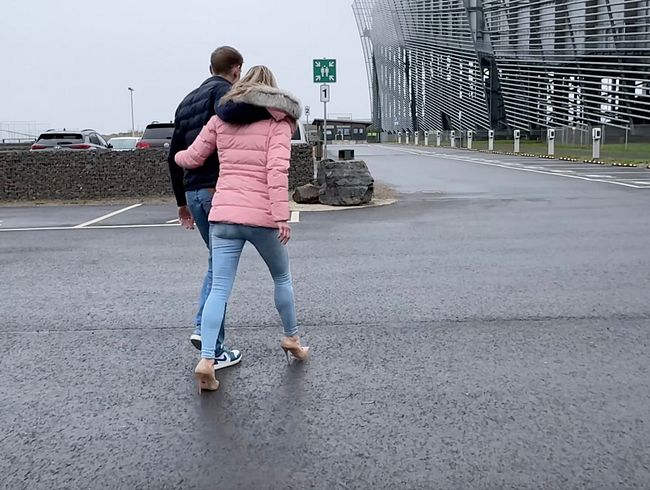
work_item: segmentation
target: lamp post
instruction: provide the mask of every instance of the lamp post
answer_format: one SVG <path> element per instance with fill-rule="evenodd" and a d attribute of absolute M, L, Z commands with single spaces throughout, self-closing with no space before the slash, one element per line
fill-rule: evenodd
<path fill-rule="evenodd" d="M 134 121 L 134 114 L 133 97 L 134 89 L 130 87 L 127 88 L 130 92 L 131 111 L 132 129 L 132 136 L 136 135 L 135 134 Z"/>

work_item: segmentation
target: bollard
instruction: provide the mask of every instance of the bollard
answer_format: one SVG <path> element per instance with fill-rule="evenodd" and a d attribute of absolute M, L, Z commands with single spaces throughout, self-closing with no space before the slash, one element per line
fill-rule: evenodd
<path fill-rule="evenodd" d="M 441 131 L 437 130 L 436 133 L 436 146 L 439 147 L 441 146 Z"/>
<path fill-rule="evenodd" d="M 410 134 L 408 131 L 406 134 L 406 144 L 409 145 L 410 143 Z"/>
<path fill-rule="evenodd" d="M 555 129 L 551 128 L 547 128 L 547 141 L 548 145 L 547 154 L 553 156 L 555 153 Z"/>
<path fill-rule="evenodd" d="M 519 153 L 520 151 L 520 130 L 517 129 L 513 131 L 514 137 L 514 153 Z"/>
<path fill-rule="evenodd" d="M 417 147 L 419 144 L 419 131 L 416 131 L 415 134 L 414 139 L 414 143 Z"/>
<path fill-rule="evenodd" d="M 601 132 L 601 128 L 592 128 L 592 159 L 600 159 L 600 150 Z"/>
<path fill-rule="evenodd" d="M 489 151 L 493 151 L 494 149 L 494 140 L 495 134 L 494 130 L 490 130 L 492 129 L 488 130 L 488 149 Z"/>
<path fill-rule="evenodd" d="M 402 133 L 400 132 L 398 132 L 398 143 L 401 144 L 402 144 Z"/>
<path fill-rule="evenodd" d="M 425 146 L 429 146 L 429 132 L 428 130 L 424 132 L 424 144 Z"/>
<path fill-rule="evenodd" d="M 455 131 L 453 130 L 451 131 L 450 132 L 450 139 L 451 147 L 454 148 L 455 148 L 456 144 L 455 137 Z"/>
<path fill-rule="evenodd" d="M 473 131 L 469 130 L 467 132 L 467 147 L 468 149 L 472 149 L 473 137 Z"/>

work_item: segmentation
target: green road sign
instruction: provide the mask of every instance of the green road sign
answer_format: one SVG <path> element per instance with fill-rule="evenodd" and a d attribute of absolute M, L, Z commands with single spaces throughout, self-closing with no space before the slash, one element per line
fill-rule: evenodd
<path fill-rule="evenodd" d="M 313 62 L 313 67 L 314 83 L 336 83 L 336 60 L 332 59 L 320 59 L 322 60 L 315 59 Z"/>

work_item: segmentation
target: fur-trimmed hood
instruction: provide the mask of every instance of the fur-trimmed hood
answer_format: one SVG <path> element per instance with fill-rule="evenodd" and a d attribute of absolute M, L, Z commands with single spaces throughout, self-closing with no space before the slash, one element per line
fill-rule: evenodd
<path fill-rule="evenodd" d="M 302 108 L 300 100 L 292 94 L 284 90 L 268 86 L 259 86 L 254 88 L 244 95 L 231 100 L 234 102 L 240 102 L 270 109 L 275 109 L 285 113 L 295 120 L 299 120 L 302 114 Z"/>

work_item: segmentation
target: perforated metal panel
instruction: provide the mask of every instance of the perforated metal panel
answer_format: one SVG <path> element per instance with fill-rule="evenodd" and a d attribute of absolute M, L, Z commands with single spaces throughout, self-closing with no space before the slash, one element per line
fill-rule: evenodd
<path fill-rule="evenodd" d="M 624 127 L 650 123 L 650 0 L 355 0 L 353 6 L 365 54 L 370 85 L 374 124 L 384 130 L 517 128 L 527 130 L 561 126 L 578 127 L 598 125 Z"/>

